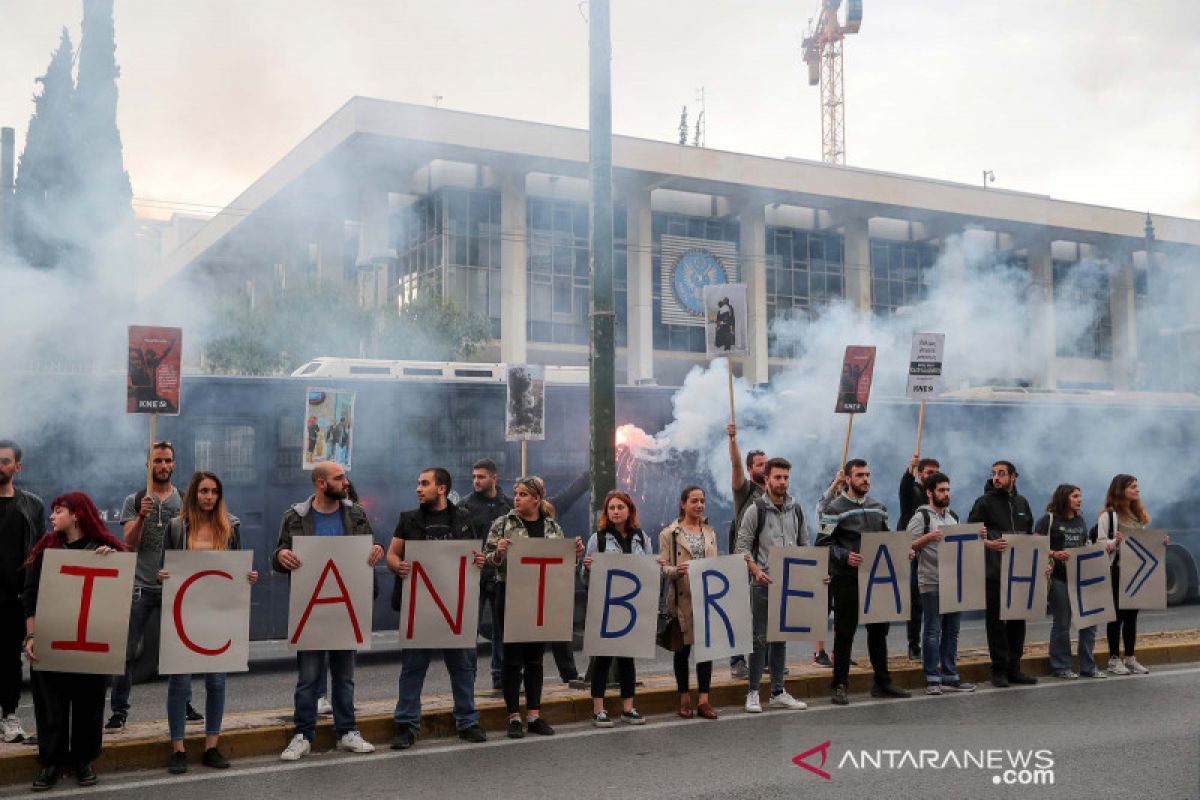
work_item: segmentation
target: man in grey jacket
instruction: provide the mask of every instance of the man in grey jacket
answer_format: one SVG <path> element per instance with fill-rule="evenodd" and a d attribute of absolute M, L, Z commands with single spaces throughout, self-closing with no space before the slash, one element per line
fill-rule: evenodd
<path fill-rule="evenodd" d="M 808 544 L 808 535 L 802 510 L 788 491 L 791 465 L 786 459 L 776 457 L 769 460 L 766 466 L 766 492 L 745 508 L 738 529 L 736 552 L 745 556 L 751 579 L 751 602 L 753 633 L 753 652 L 749 660 L 748 690 L 745 706 L 746 713 L 762 713 L 759 691 L 765 663 L 769 661 L 771 684 L 770 706 L 798 710 L 806 708 L 806 704 L 792 697 L 785 689 L 786 643 L 766 641 L 768 610 L 768 587 L 772 580 L 769 574 L 769 557 L 772 547 L 803 546 Z"/>

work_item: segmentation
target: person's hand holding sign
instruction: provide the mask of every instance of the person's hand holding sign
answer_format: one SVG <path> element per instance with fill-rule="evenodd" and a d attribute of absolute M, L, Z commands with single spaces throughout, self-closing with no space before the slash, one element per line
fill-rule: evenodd
<path fill-rule="evenodd" d="M 292 550 L 284 548 L 280 550 L 277 555 L 278 562 L 286 571 L 292 571 L 300 567 L 302 563 Z"/>
<path fill-rule="evenodd" d="M 847 557 L 847 562 L 849 566 L 856 568 L 860 566 L 863 560 L 861 554 L 856 552 L 850 552 Z"/>
<path fill-rule="evenodd" d="M 411 562 L 400 560 L 396 565 L 395 573 L 402 579 L 407 579 L 411 573 Z"/>
<path fill-rule="evenodd" d="M 484 565 L 485 560 L 485 556 L 479 552 L 473 551 L 473 565 L 477 568 L 481 569 Z"/>
<path fill-rule="evenodd" d="M 370 567 L 374 567 L 384 555 L 384 549 L 380 544 L 376 543 L 372 547 L 367 562 Z"/>

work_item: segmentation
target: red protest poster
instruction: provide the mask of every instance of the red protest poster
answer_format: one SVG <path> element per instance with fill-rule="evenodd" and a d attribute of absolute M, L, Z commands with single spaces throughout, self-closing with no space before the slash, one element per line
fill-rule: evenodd
<path fill-rule="evenodd" d="M 178 328 L 138 326 L 129 326 L 127 393 L 127 413 L 151 413 L 177 415 L 179 411 L 182 335 L 182 330 Z"/>
<path fill-rule="evenodd" d="M 863 413 L 867 410 L 876 352 L 875 346 L 847 346 L 845 353 L 838 390 L 835 413 Z"/>

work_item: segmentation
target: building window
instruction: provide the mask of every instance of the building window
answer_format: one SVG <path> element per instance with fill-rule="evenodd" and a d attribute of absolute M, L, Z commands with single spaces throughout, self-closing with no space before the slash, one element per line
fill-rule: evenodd
<path fill-rule="evenodd" d="M 918 303 L 926 297 L 928 276 L 937 260 L 937 247 L 926 243 L 872 240 L 870 246 L 870 267 L 873 311 L 880 315 L 890 315 L 900 308 Z"/>
<path fill-rule="evenodd" d="M 730 242 L 736 246 L 739 240 L 739 225 L 736 221 L 680 215 L 659 212 L 652 215 L 652 280 L 654 349 L 701 353 L 705 352 L 704 327 L 700 321 L 695 325 L 665 323 L 663 316 L 662 272 L 671 265 L 664 265 L 661 240 L 664 235 L 690 238 L 701 240 Z"/>
<path fill-rule="evenodd" d="M 589 232 L 588 208 L 587 204 L 546 198 L 529 197 L 527 202 L 528 280 L 528 338 L 533 341 L 567 344 L 587 344 L 589 340 L 588 317 L 590 298 Z"/>
<path fill-rule="evenodd" d="M 768 330 L 768 351 L 771 356 L 793 358 L 798 357 L 796 341 L 779 340 L 774 322 L 804 317 L 812 318 L 830 302 L 844 297 L 843 236 L 836 234 L 768 226 L 766 233 L 766 283 Z"/>
<path fill-rule="evenodd" d="M 1053 291 L 1056 319 L 1065 321 L 1078 318 L 1078 312 L 1083 311 L 1085 319 L 1078 328 L 1070 329 L 1060 323 L 1057 333 L 1057 352 L 1059 356 L 1095 359 L 1112 359 L 1112 318 L 1110 300 L 1110 278 L 1107 264 L 1093 261 L 1064 261 L 1054 260 L 1053 265 Z"/>
<path fill-rule="evenodd" d="M 194 442 L 194 463 L 196 471 L 210 471 L 219 475 L 227 485 L 245 485 L 253 483 L 258 479 L 255 461 L 255 428 L 249 425 L 214 423 L 201 423 L 196 426 Z"/>

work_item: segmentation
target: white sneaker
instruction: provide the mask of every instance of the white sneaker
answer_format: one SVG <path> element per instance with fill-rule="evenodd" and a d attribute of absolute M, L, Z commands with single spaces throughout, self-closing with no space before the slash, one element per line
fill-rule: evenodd
<path fill-rule="evenodd" d="M 0 718 L 0 735 L 5 743 L 18 743 L 23 741 L 26 735 L 24 731 L 19 717 L 14 713 Z"/>
<path fill-rule="evenodd" d="M 769 706 L 797 710 L 803 710 L 808 707 L 805 703 L 794 698 L 786 690 L 779 694 L 772 696 L 769 701 Z"/>
<path fill-rule="evenodd" d="M 1108 673 L 1118 676 L 1122 676 L 1131 674 L 1130 670 L 1120 658 L 1114 657 L 1109 659 L 1107 669 Z"/>
<path fill-rule="evenodd" d="M 375 751 L 375 746 L 364 740 L 358 730 L 352 730 L 343 735 L 337 742 L 337 749 L 360 754 L 371 753 Z"/>
<path fill-rule="evenodd" d="M 1147 668 L 1140 664 L 1134 656 L 1125 657 L 1123 664 L 1130 673 L 1135 674 L 1147 674 L 1150 672 Z"/>
<path fill-rule="evenodd" d="M 745 703 L 745 713 L 762 713 L 762 707 L 760 701 L 758 692 L 748 692 Z"/>
<path fill-rule="evenodd" d="M 311 744 L 302 734 L 296 733 L 286 748 L 281 754 L 280 759 L 286 761 L 297 761 L 304 756 L 311 752 Z"/>
<path fill-rule="evenodd" d="M 333 708 L 331 702 L 325 697 L 323 696 L 318 698 L 316 706 L 316 711 L 318 715 L 331 715 L 333 712 Z"/>

